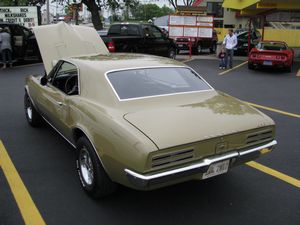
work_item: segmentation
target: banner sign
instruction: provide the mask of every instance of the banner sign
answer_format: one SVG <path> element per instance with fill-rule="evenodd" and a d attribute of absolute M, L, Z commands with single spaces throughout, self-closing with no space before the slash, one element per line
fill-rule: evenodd
<path fill-rule="evenodd" d="M 212 38 L 213 36 L 213 16 L 188 16 L 170 15 L 169 18 L 169 36 L 174 38 L 175 37 L 195 37 Z"/>
<path fill-rule="evenodd" d="M 10 6 L 8 7 L 0 7 L 0 23 L 10 23 L 19 24 L 28 28 L 33 27 L 38 25 L 38 20 L 37 7 L 33 6 L 26 6 L 18 7 Z"/>

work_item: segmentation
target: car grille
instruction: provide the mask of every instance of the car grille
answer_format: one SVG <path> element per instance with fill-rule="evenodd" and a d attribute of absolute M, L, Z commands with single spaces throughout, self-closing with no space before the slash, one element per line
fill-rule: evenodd
<path fill-rule="evenodd" d="M 173 152 L 166 154 L 152 157 L 152 166 L 153 168 L 166 165 L 172 163 L 178 162 L 193 158 L 194 156 L 194 150 L 192 149 L 187 149 L 189 150 L 184 150 Z"/>
<path fill-rule="evenodd" d="M 248 135 L 246 142 L 247 144 L 251 144 L 260 143 L 266 141 L 267 141 L 273 138 L 273 135 L 271 130 L 267 130 L 269 131 L 264 131 Z"/>

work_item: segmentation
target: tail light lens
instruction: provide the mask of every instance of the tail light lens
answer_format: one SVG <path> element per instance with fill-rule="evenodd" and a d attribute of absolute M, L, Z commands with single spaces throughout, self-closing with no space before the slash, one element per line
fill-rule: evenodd
<path fill-rule="evenodd" d="M 255 54 L 251 54 L 252 59 L 253 58 L 256 58 L 257 55 Z"/>
<path fill-rule="evenodd" d="M 107 46 L 110 53 L 111 52 L 115 52 L 115 47 L 114 42 L 108 42 Z"/>
<path fill-rule="evenodd" d="M 284 60 L 286 59 L 286 56 L 281 56 L 281 59 Z"/>

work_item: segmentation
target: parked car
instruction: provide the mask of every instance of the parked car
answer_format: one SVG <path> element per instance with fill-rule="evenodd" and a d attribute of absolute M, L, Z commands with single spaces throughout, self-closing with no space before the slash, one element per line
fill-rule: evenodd
<path fill-rule="evenodd" d="M 242 32 L 237 35 L 237 41 L 238 41 L 237 45 L 234 49 L 234 54 L 239 55 L 248 55 L 248 41 L 249 31 L 244 31 L 246 32 Z M 250 45 L 250 50 L 255 46 L 256 46 L 261 39 L 261 35 L 258 30 L 252 30 L 250 36 L 251 34 Z"/>
<path fill-rule="evenodd" d="M 292 70 L 293 63 L 294 57 L 294 53 L 293 49 L 290 49 L 286 43 L 281 41 L 262 41 L 254 48 L 251 51 L 248 58 L 248 67 L 249 69 L 253 69 L 261 67 L 266 67 L 281 68 L 286 70 L 289 72 L 293 71 Z"/>
<path fill-rule="evenodd" d="M 214 29 L 213 33 L 213 37 L 211 38 L 202 38 L 198 37 L 192 38 L 194 37 L 189 38 L 185 37 L 179 37 L 175 39 L 177 48 L 177 52 L 178 54 L 180 50 L 189 50 L 189 45 L 191 42 L 192 48 L 193 55 L 194 54 L 199 54 L 201 53 L 203 49 L 209 49 L 211 53 L 215 53 L 217 51 L 216 50 L 218 39 L 217 33 Z"/>
<path fill-rule="evenodd" d="M 118 23 L 110 26 L 109 31 L 108 29 L 107 37 L 111 38 L 115 45 L 115 52 L 130 52 L 151 54 L 155 55 L 164 56 L 172 58 L 176 58 L 176 46 L 173 40 L 167 37 L 159 28 L 154 25 L 145 23 Z M 106 37 L 105 35 L 100 37 Z"/>
<path fill-rule="evenodd" d="M 101 30 L 97 31 L 97 32 L 102 39 L 109 51 L 110 52 L 112 53 L 115 52 L 115 45 L 113 41 L 110 37 L 107 36 L 107 32 L 109 31 L 106 30 Z"/>
<path fill-rule="evenodd" d="M 2 29 L 6 27 L 8 28 L 12 37 L 12 42 L 11 40 L 13 51 L 13 59 L 17 61 L 20 60 L 30 60 L 34 59 L 39 60 L 41 59 L 39 49 L 33 32 L 29 29 L 25 27 L 18 24 L 6 23 L 0 23 L 0 26 Z M 1 53 L 0 56 L 1 58 Z"/>
<path fill-rule="evenodd" d="M 139 54 L 118 53 L 110 54 L 94 29 L 80 26 L 70 26 L 63 23 L 39 27 L 35 31 L 47 74 L 43 76 L 30 76 L 26 79 L 24 103 L 27 121 L 32 126 L 40 126 L 43 119 L 62 135 L 76 150 L 77 157 L 76 164 L 82 188 L 93 197 L 103 197 L 113 192 L 118 184 L 141 190 L 150 190 L 194 179 L 204 179 L 225 173 L 232 167 L 259 157 L 262 151 L 272 150 L 276 144 L 275 136 L 275 125 L 272 119 L 261 112 L 245 103 L 212 88 L 200 75 L 183 63 L 168 58 Z M 60 48 L 55 48 L 58 43 L 66 43 Z M 82 41 L 82 36 L 87 38 Z"/>

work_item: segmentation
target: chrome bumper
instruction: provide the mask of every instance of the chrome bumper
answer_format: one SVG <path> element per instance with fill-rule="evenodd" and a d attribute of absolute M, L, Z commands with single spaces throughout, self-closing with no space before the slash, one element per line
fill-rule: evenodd
<path fill-rule="evenodd" d="M 128 169 L 125 169 L 126 176 L 133 185 L 139 188 L 146 188 L 154 185 L 159 184 L 180 178 L 201 173 L 205 173 L 208 169 L 210 165 L 219 162 L 230 159 L 230 167 L 244 163 L 252 160 L 256 158 L 267 150 L 271 151 L 278 142 L 274 139 L 272 142 L 265 144 L 261 146 L 250 149 L 235 151 L 233 151 L 223 154 L 202 159 L 197 163 L 183 167 L 163 172 L 146 175 L 140 174 Z"/>

